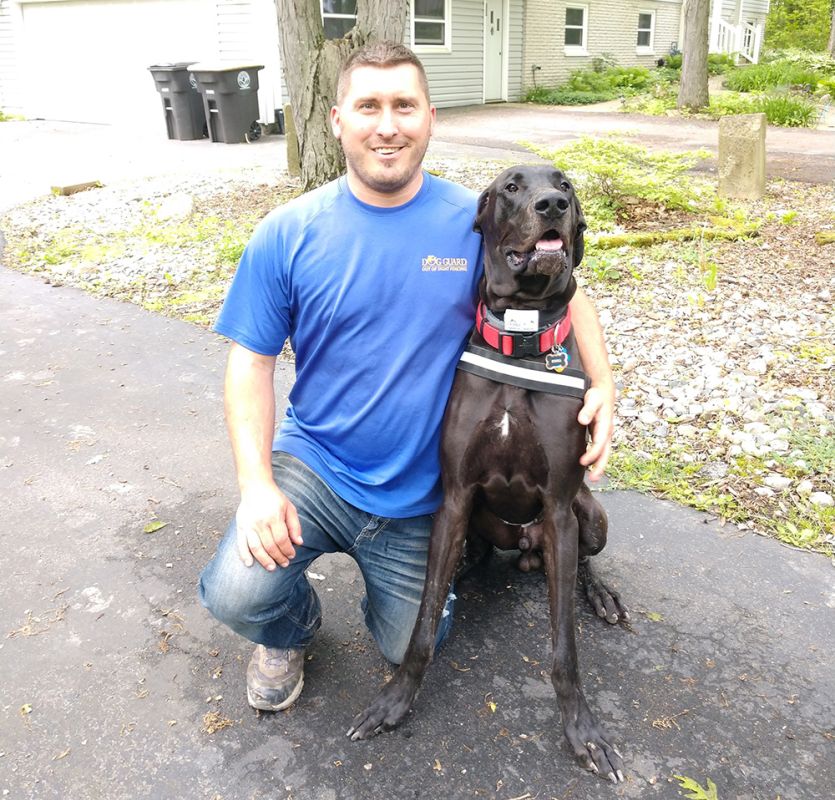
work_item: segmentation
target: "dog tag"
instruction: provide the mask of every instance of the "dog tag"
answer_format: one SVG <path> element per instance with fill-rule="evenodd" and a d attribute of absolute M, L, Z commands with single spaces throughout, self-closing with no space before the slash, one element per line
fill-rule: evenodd
<path fill-rule="evenodd" d="M 555 344 L 547 355 L 545 360 L 546 368 L 554 371 L 560 373 L 566 369 L 571 358 L 570 355 L 562 345 Z"/>
<path fill-rule="evenodd" d="M 515 332 L 534 332 L 538 330 L 539 326 L 539 310 L 528 310 L 506 309 L 504 316 L 504 326 L 506 331 Z"/>

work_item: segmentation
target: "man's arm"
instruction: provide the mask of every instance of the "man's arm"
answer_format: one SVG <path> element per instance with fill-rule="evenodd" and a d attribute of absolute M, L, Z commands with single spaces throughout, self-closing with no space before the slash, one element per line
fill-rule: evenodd
<path fill-rule="evenodd" d="M 246 566 L 252 566 L 254 557 L 263 567 L 271 571 L 278 565 L 285 568 L 296 553 L 293 544 L 302 545 L 301 529 L 295 507 L 276 485 L 272 473 L 272 447 L 275 419 L 274 375 L 276 356 L 262 356 L 233 342 L 228 359 L 225 382 L 225 408 L 227 425 L 235 460 L 241 499 L 236 516 L 239 555 Z"/>
<path fill-rule="evenodd" d="M 573 328 L 583 365 L 591 380 L 591 386 L 585 395 L 584 405 L 578 416 L 579 424 L 591 426 L 592 440 L 589 448 L 579 461 L 585 466 L 593 465 L 589 472 L 589 480 L 596 481 L 602 477 L 609 458 L 614 425 L 615 388 L 601 327 L 594 308 L 582 289 L 578 287 L 570 305 Z"/>

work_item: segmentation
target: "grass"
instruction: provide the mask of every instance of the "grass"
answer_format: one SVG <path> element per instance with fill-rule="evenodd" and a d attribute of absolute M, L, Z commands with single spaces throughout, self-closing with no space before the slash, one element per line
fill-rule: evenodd
<path fill-rule="evenodd" d="M 638 200 L 653 204 L 665 210 L 692 209 L 703 200 L 708 190 L 706 186 L 684 175 L 707 153 L 699 152 L 672 153 L 666 152 L 654 152 L 616 137 L 598 138 L 585 136 L 553 150 L 529 144 L 533 151 L 567 171 L 584 199 L 583 210 L 590 228 L 600 231 L 609 230 L 624 217 L 633 201 Z"/>
<path fill-rule="evenodd" d="M 135 225 L 127 230 L 103 233 L 77 228 L 64 228 L 50 238 L 25 240 L 14 249 L 14 260 L 23 267 L 35 272 L 47 272 L 95 294 L 130 301 L 152 311 L 178 317 L 202 325 L 211 325 L 245 246 L 260 217 L 256 214 L 243 214 L 234 219 L 222 219 L 218 216 L 194 214 L 186 220 L 161 220 L 158 208 L 146 203 Z M 126 253 L 151 259 L 161 251 L 180 250 L 191 255 L 198 251 L 201 268 L 191 268 L 178 275 L 162 271 L 154 280 L 143 274 L 139 277 L 129 277 L 124 274 L 99 270 L 100 266 L 124 257 Z"/>
<path fill-rule="evenodd" d="M 696 114 L 714 119 L 728 115 L 764 112 L 769 124 L 787 127 L 814 127 L 819 116 L 818 97 L 826 93 L 835 94 L 835 61 L 817 58 L 803 59 L 798 55 L 742 68 L 735 67 L 730 57 L 722 54 L 709 55 L 708 72 L 713 75 L 724 74 L 726 91 L 712 94 L 709 107 Z M 572 72 L 566 82 L 556 87 L 541 87 L 530 90 L 524 99 L 529 102 L 558 105 L 585 105 L 619 98 L 623 98 L 623 110 L 652 115 L 689 114 L 677 109 L 678 84 L 680 79 L 681 55 L 666 57 L 664 66 L 652 69 L 601 65 L 600 69 L 585 69 Z"/>

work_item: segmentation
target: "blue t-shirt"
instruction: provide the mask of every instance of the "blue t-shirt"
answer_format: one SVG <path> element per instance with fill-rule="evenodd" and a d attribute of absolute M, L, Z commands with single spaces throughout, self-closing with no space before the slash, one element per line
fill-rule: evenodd
<path fill-rule="evenodd" d="M 424 172 L 421 190 L 406 204 L 392 208 L 369 206 L 353 196 L 344 177 L 302 196 L 270 213 L 258 226 L 243 255 L 214 330 L 261 355 L 277 355 L 289 335 L 296 359 L 296 379 L 273 448 L 293 454 L 317 472 L 339 496 L 361 509 L 382 516 L 401 518 L 434 512 L 440 503 L 439 444 L 441 421 L 459 357 L 474 320 L 474 307 L 481 270 L 481 237 L 472 230 L 477 194 Z"/>

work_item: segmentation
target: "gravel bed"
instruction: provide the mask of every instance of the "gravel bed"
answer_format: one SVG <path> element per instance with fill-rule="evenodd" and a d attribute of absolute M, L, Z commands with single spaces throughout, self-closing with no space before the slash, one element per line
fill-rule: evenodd
<path fill-rule="evenodd" d="M 816 245 L 814 232 L 835 227 L 835 189 L 779 182 L 771 184 L 765 200 L 744 205 L 747 217 L 764 223 L 757 239 L 717 244 L 672 244 L 607 252 L 607 272 L 581 264 L 577 277 L 593 298 L 604 327 L 619 390 L 615 452 L 610 471 L 613 483 L 654 491 L 726 519 L 741 527 L 775 535 L 788 543 L 832 554 L 835 543 L 835 320 L 835 245 Z M 229 177 L 207 177 L 187 182 L 163 178 L 103 188 L 65 197 L 49 197 L 12 210 L 0 222 L 8 241 L 5 263 L 56 284 L 65 283 L 207 325 L 214 318 L 234 269 L 234 251 L 244 242 L 257 218 L 300 191 L 298 184 L 273 170 L 248 170 Z M 427 168 L 478 190 L 508 164 L 499 162 L 434 160 Z"/>

